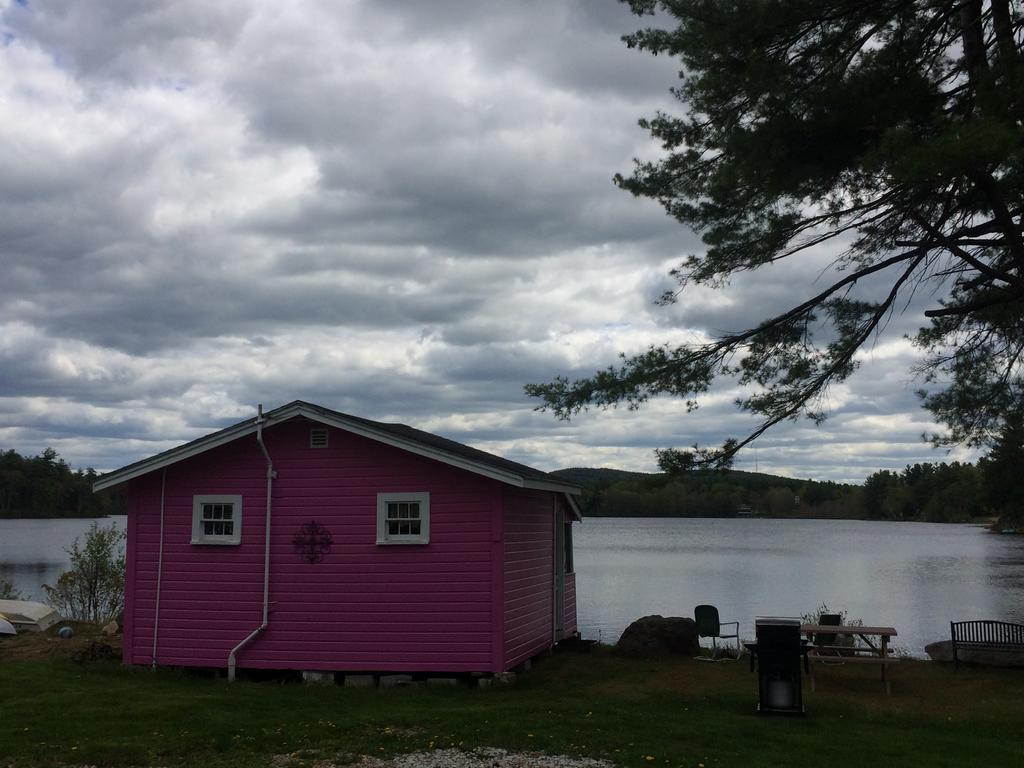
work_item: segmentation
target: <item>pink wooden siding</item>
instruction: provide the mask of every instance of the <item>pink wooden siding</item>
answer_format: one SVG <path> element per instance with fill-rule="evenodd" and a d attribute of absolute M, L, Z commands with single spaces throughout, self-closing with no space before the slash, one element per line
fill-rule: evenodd
<path fill-rule="evenodd" d="M 568 637 L 574 635 L 577 630 L 576 599 L 576 584 L 575 573 L 565 573 L 564 602 L 564 619 L 562 637 Z"/>
<path fill-rule="evenodd" d="M 553 528 L 555 509 L 554 495 L 548 492 L 508 489 L 504 495 L 504 640 L 505 667 L 510 668 L 553 646 Z"/>
<path fill-rule="evenodd" d="M 279 477 L 274 481 L 269 628 L 238 655 L 238 667 L 397 671 L 498 671 L 504 668 L 503 652 L 525 658 L 551 637 L 551 544 L 550 537 L 552 495 L 547 493 L 516 495 L 517 508 L 504 519 L 514 525 L 504 546 L 509 558 L 503 571 L 493 565 L 502 538 L 501 489 L 498 482 L 335 429 L 329 430 L 329 448 L 309 449 L 310 422 L 298 419 L 268 428 L 264 437 Z M 164 559 L 157 662 L 166 665 L 226 667 L 229 650 L 261 623 L 265 498 L 265 462 L 252 435 L 167 467 Z M 151 659 L 159 536 L 160 470 L 131 481 L 128 530 L 129 554 L 124 656 L 127 663 L 148 664 Z M 426 545 L 376 545 L 376 496 L 381 492 L 430 492 L 430 543 Z M 190 545 L 193 494 L 242 494 L 243 500 L 240 546 Z M 312 565 L 301 560 L 291 541 L 302 524 L 314 519 L 332 533 L 333 545 L 323 562 Z M 502 622 L 511 627 L 502 646 L 493 639 Z M 502 576 L 512 581 L 502 617 Z"/>
<path fill-rule="evenodd" d="M 562 638 L 569 637 L 575 634 L 577 630 L 576 591 L 576 581 L 575 572 L 567 572 L 564 577 L 563 622 Z M 558 501 L 562 509 L 564 522 L 571 526 L 574 520 L 571 510 L 563 498 Z M 574 542 L 574 538 L 570 538 L 570 548 Z"/>

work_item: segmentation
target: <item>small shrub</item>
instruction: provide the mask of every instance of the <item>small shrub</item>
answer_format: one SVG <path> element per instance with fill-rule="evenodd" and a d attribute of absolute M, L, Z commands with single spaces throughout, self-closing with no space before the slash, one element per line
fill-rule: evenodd
<path fill-rule="evenodd" d="M 850 626 L 863 626 L 863 621 L 860 619 L 850 619 L 846 610 L 838 610 L 831 608 L 824 602 L 812 612 L 801 616 L 802 622 L 806 624 L 820 624 L 822 615 L 837 614 L 840 616 L 840 624 Z"/>
<path fill-rule="evenodd" d="M 14 587 L 12 582 L 8 580 L 0 579 L 0 599 L 13 600 L 18 600 L 23 599 L 22 593 Z"/>
<path fill-rule="evenodd" d="M 846 610 L 835 610 L 822 603 L 814 612 L 802 615 L 801 619 L 804 624 L 821 624 L 821 615 L 832 614 L 839 614 L 841 625 L 852 626 L 864 626 L 863 619 L 850 619 Z M 860 649 L 869 649 L 868 644 L 856 636 L 838 634 L 835 639 L 834 645 Z M 889 656 L 913 657 L 908 648 L 902 646 L 890 645 L 888 649 Z M 840 655 L 848 652 L 839 651 Z"/>
<path fill-rule="evenodd" d="M 808 614 L 803 614 L 801 618 L 802 622 L 808 624 L 821 624 L 821 616 L 831 614 L 840 616 L 840 624 L 848 626 L 863 626 L 863 620 L 859 619 L 850 619 L 846 610 L 836 610 L 831 608 L 824 602 L 814 611 Z M 853 648 L 859 644 L 854 636 L 841 634 L 837 634 L 834 640 L 831 644 L 838 646 L 845 646 Z"/>
<path fill-rule="evenodd" d="M 110 620 L 124 609 L 124 532 L 113 525 L 108 528 L 101 528 L 94 522 L 86 533 L 84 546 L 80 547 L 77 537 L 71 548 L 65 550 L 70 558 L 72 568 L 59 577 L 55 586 L 42 585 L 49 602 L 65 619 L 102 623 Z"/>

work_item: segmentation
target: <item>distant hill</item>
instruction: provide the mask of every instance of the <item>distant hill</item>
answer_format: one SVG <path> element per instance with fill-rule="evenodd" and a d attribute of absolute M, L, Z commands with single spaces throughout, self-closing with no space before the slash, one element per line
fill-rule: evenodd
<path fill-rule="evenodd" d="M 663 473 L 650 473 L 630 471 L 603 467 L 574 467 L 555 470 L 550 473 L 585 487 L 602 484 L 608 484 L 624 481 L 644 481 L 665 482 L 669 478 Z M 767 474 L 737 470 L 716 471 L 712 470 L 697 470 L 692 473 L 692 477 L 704 480 L 725 480 L 751 487 L 768 487 L 772 486 L 798 488 L 809 482 L 817 482 Z M 858 487 L 847 484 L 828 483 L 853 488 Z"/>
<path fill-rule="evenodd" d="M 602 483 L 612 483 L 624 480 L 638 480 L 657 476 L 653 473 L 634 472 L 610 468 L 575 467 L 556 470 L 550 473 L 585 487 Z"/>
<path fill-rule="evenodd" d="M 864 516 L 863 491 L 860 486 L 798 479 L 738 470 L 697 470 L 678 477 L 657 473 L 634 472 L 610 468 L 575 467 L 556 470 L 553 474 L 584 487 L 581 504 L 585 516 L 702 517 L 727 517 L 741 515 L 763 515 L 779 517 L 831 517 L 856 518 Z"/>

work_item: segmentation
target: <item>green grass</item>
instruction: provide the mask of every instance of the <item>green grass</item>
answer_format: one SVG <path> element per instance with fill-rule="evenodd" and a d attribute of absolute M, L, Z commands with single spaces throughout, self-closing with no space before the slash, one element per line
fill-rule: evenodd
<path fill-rule="evenodd" d="M 624 766 L 791 766 L 817 763 L 832 766 L 925 766 L 1024 765 L 1024 718 L 1019 703 L 1024 671 L 960 669 L 910 661 L 893 669 L 893 695 L 887 698 L 873 668 L 832 666 L 819 672 L 818 692 L 805 691 L 807 718 L 766 718 L 755 716 L 756 678 L 744 662 L 708 664 L 685 659 L 625 660 L 600 650 L 590 654 L 559 654 L 543 660 L 517 682 L 487 689 L 453 688 L 364 689 L 201 678 L 174 671 L 125 668 L 112 661 L 81 665 L 59 659 L 8 661 L 0 666 L 0 766 L 105 765 L 305 766 L 324 760 L 341 762 L 365 754 L 383 755 L 438 748 L 483 746 L 608 758 Z"/>

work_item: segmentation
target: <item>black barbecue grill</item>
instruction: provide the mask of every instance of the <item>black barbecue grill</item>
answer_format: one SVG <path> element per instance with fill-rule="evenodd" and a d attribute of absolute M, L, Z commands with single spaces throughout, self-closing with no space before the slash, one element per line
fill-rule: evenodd
<path fill-rule="evenodd" d="M 758 670 L 759 701 L 757 711 L 762 714 L 803 714 L 801 664 L 802 658 L 805 671 L 809 672 L 807 654 L 809 643 L 801 638 L 800 619 L 776 617 L 757 617 L 755 621 L 756 642 L 745 644 L 751 655 L 751 671 Z"/>

